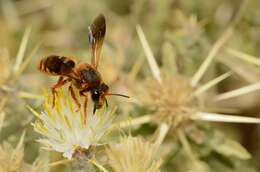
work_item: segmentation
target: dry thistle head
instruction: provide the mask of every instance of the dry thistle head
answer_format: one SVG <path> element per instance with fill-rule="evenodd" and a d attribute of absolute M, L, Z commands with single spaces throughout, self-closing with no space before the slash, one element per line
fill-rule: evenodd
<path fill-rule="evenodd" d="M 6 172 L 19 171 L 20 168 L 21 170 L 23 163 L 23 159 L 24 155 L 23 148 L 16 150 L 7 142 L 1 145 L 0 146 L 0 172 Z"/>
<path fill-rule="evenodd" d="M 171 75 L 165 72 L 161 76 L 162 82 L 161 84 L 156 80 L 152 78 L 147 79 L 144 86 L 147 91 L 142 91 L 140 98 L 148 107 L 151 107 L 154 112 L 155 117 L 156 121 L 160 120 L 161 122 L 165 122 L 172 126 L 172 127 L 176 127 L 182 125 L 185 121 L 189 120 L 191 115 L 194 111 L 194 100 L 191 95 L 192 89 L 189 83 L 185 78 L 178 75 Z"/>
<path fill-rule="evenodd" d="M 45 138 L 37 140 L 44 144 L 46 149 L 52 150 L 63 153 L 64 157 L 71 159 L 75 152 L 79 149 L 83 149 L 88 150 L 90 146 L 100 145 L 101 139 L 105 134 L 107 130 L 110 126 L 113 120 L 114 109 L 106 112 L 106 108 L 101 108 L 94 116 L 92 112 L 89 107 L 88 109 L 89 111 L 85 122 L 84 114 L 83 109 L 79 110 L 71 97 L 71 96 L 64 95 L 63 90 L 59 90 L 57 96 L 54 109 L 52 106 L 52 95 L 45 93 L 45 102 L 43 106 L 43 111 L 39 114 L 34 111 L 34 113 L 38 119 L 33 125 L 35 131 L 39 133 Z"/>
<path fill-rule="evenodd" d="M 129 136 L 128 137 L 122 138 L 120 142 L 120 143 L 115 144 L 111 144 L 109 148 L 107 150 L 107 154 L 109 159 L 109 163 L 112 168 L 115 172 L 158 172 L 162 162 L 158 156 L 158 147 L 156 144 L 152 144 L 143 140 L 142 138 L 136 138 Z"/>

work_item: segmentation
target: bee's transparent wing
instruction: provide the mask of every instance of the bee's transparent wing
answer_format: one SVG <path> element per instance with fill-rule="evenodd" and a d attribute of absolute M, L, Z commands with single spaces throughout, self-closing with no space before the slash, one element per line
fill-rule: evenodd
<path fill-rule="evenodd" d="M 94 67 L 97 68 L 98 66 L 99 61 L 100 57 L 100 53 L 102 48 L 103 42 L 105 36 L 106 28 L 106 23 L 105 18 L 103 14 L 99 14 L 101 15 L 97 16 L 93 22 L 89 27 L 89 42 L 91 47 L 92 55 L 91 62 Z"/>

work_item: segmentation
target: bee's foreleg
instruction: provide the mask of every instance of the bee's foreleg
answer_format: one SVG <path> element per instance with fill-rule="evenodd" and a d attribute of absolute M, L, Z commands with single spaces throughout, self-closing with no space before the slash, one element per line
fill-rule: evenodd
<path fill-rule="evenodd" d="M 88 100 L 88 96 L 85 96 L 84 107 L 84 123 L 86 123 L 87 119 L 87 110 Z"/>
<path fill-rule="evenodd" d="M 79 92 L 80 96 L 86 97 L 87 95 L 84 93 L 89 91 L 89 88 L 86 88 L 80 91 Z"/>
<path fill-rule="evenodd" d="M 81 106 L 76 96 L 73 88 L 71 84 L 69 87 L 69 91 L 71 95 L 71 96 L 75 102 L 78 108 L 77 112 L 78 111 L 79 111 Z"/>

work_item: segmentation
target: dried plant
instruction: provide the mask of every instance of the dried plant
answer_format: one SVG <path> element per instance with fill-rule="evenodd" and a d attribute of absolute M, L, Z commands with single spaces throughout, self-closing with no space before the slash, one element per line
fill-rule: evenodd
<path fill-rule="evenodd" d="M 6 142 L 1 145 L 0 146 L 0 172 L 9 172 L 22 171 L 23 166 L 25 165 L 24 162 L 24 149 L 23 144 L 25 133 L 23 133 L 23 134 L 21 137 L 19 142 L 15 148 L 13 147 L 12 146 L 10 143 Z"/>
<path fill-rule="evenodd" d="M 161 79 L 162 85 L 156 80 L 152 78 L 147 79 L 142 87 L 146 87 L 146 91 L 140 91 L 139 93 L 140 100 L 142 101 L 149 107 L 154 111 L 154 117 L 155 121 L 159 121 L 168 123 L 170 125 L 174 128 L 180 126 L 184 123 L 191 118 L 192 114 L 196 112 L 196 102 L 191 95 L 192 91 L 192 88 L 189 83 L 188 80 L 179 75 L 172 76 L 167 73 L 163 73 Z"/>
<path fill-rule="evenodd" d="M 107 150 L 107 155 L 109 158 L 109 163 L 112 168 L 114 172 L 138 172 L 142 171 L 149 172 L 158 172 L 160 167 L 162 163 L 158 155 L 158 145 L 150 143 L 146 141 L 145 141 L 141 138 L 136 138 L 131 136 L 127 136 L 129 137 L 122 138 L 119 143 L 113 144 L 111 144 Z"/>

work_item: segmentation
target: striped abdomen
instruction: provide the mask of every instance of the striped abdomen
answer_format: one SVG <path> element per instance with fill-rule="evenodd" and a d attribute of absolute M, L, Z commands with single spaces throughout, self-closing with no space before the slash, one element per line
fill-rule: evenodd
<path fill-rule="evenodd" d="M 53 55 L 51 56 L 49 56 L 41 60 L 39 66 L 38 65 L 39 70 L 48 74 L 55 75 L 66 75 L 70 74 L 75 66 L 75 62 L 69 58 L 63 56 L 59 56 Z"/>

